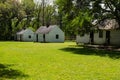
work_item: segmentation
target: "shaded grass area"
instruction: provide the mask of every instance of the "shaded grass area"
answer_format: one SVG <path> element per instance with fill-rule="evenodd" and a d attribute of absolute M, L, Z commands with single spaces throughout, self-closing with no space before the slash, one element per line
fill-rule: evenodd
<path fill-rule="evenodd" d="M 12 65 L 6 64 L 0 64 L 0 79 L 15 79 L 19 77 L 20 78 L 29 76 L 25 74 L 18 70 L 16 70 L 9 67 L 14 66 L 12 63 Z"/>
<path fill-rule="evenodd" d="M 95 49 L 93 49 L 82 46 L 74 46 L 70 47 L 70 46 L 65 48 L 59 49 L 61 50 L 69 52 L 72 52 L 74 54 L 87 55 L 94 55 L 104 57 L 109 57 L 113 59 L 119 59 L 120 57 L 120 52 L 118 51 L 114 51 L 100 50 L 93 48 Z"/>

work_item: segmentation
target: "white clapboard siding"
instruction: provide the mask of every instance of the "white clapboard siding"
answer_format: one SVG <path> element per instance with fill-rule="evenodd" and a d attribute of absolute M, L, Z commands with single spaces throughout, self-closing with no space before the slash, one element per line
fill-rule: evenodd
<path fill-rule="evenodd" d="M 94 35 L 94 44 L 105 44 L 106 40 L 106 31 L 103 31 L 103 37 L 100 38 L 99 36 L 99 32 L 95 32 Z"/>
<path fill-rule="evenodd" d="M 54 27 L 46 36 L 46 41 L 49 42 L 64 42 L 64 32 L 58 27 Z M 56 39 L 56 35 L 58 35 L 58 39 Z"/>
<path fill-rule="evenodd" d="M 45 42 L 64 42 L 65 38 L 64 33 L 57 25 L 52 25 L 47 28 L 46 26 L 44 26 L 40 27 L 36 32 L 36 33 L 38 36 L 38 40 L 35 40 L 39 42 L 44 42 L 45 39 Z M 59 38 L 56 38 L 56 34 L 58 37 Z M 44 36 L 45 34 L 45 38 L 44 40 Z M 36 39 L 37 39 L 37 38 L 36 37 Z"/>
<path fill-rule="evenodd" d="M 25 29 L 23 32 L 19 32 L 17 35 L 17 40 L 20 41 L 25 41 L 32 42 L 36 40 L 36 36 L 34 32 L 33 31 L 29 29 Z"/>
<path fill-rule="evenodd" d="M 120 30 L 114 30 L 110 32 L 110 44 L 113 45 L 120 45 Z"/>
<path fill-rule="evenodd" d="M 90 41 L 90 35 L 89 34 L 85 34 L 84 36 L 77 35 L 76 38 L 76 43 L 89 43 Z"/>

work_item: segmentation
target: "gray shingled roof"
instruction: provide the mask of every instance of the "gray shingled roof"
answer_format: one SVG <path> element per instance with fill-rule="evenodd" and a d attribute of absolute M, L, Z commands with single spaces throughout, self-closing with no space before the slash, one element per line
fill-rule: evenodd
<path fill-rule="evenodd" d="M 24 33 L 26 29 L 24 30 L 23 28 L 22 30 L 16 33 L 17 34 L 23 34 Z"/>
<path fill-rule="evenodd" d="M 114 19 L 106 19 L 102 21 L 97 25 L 99 29 L 104 30 L 111 30 L 119 28 L 119 26 L 118 22 Z"/>
<path fill-rule="evenodd" d="M 47 34 L 54 28 L 58 26 L 54 25 L 51 25 L 47 28 L 46 26 L 42 26 L 37 29 L 36 33 Z"/>
<path fill-rule="evenodd" d="M 30 30 L 32 29 L 27 28 L 25 29 L 23 29 L 16 33 L 17 34 L 23 34 L 25 31 Z"/>

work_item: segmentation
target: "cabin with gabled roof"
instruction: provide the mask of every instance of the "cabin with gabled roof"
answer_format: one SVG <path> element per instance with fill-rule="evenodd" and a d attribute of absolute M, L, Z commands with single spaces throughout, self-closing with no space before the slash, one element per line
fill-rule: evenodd
<path fill-rule="evenodd" d="M 23 29 L 16 33 L 16 40 L 19 41 L 32 42 L 36 40 L 36 38 L 35 34 L 31 29 L 27 28 L 28 29 Z"/>
<path fill-rule="evenodd" d="M 89 43 L 101 45 L 109 45 L 120 46 L 120 31 L 118 22 L 114 19 L 103 19 L 105 20 L 101 20 L 96 26 L 97 30 L 95 30 L 92 34 L 91 32 L 87 33 L 85 33 L 85 34 L 81 36 L 82 35 L 77 35 L 76 39 L 76 43 L 79 44 L 79 43 L 83 43 L 87 44 L 85 43 L 89 44 Z"/>
<path fill-rule="evenodd" d="M 99 36 L 101 33 L 104 39 L 104 43 L 109 45 L 113 45 L 120 46 L 120 31 L 118 22 L 114 19 L 105 19 L 101 21 L 99 21 L 101 22 L 97 25 L 98 29 L 102 31 L 103 32 L 99 32 Z M 97 39 L 94 40 L 97 41 Z"/>
<path fill-rule="evenodd" d="M 64 32 L 56 25 L 51 25 L 47 27 L 46 26 L 42 26 L 36 30 L 38 31 L 34 32 L 36 33 L 36 41 L 39 42 L 64 42 L 64 38 L 65 40 L 64 36 Z"/>

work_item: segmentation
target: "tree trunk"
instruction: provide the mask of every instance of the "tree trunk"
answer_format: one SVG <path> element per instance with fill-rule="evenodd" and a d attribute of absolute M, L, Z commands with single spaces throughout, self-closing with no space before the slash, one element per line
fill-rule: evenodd
<path fill-rule="evenodd" d="M 42 0 L 43 8 L 43 16 L 42 25 L 44 26 L 45 25 L 44 20 L 45 16 L 44 15 L 44 10 L 45 2 L 46 1 Z"/>

